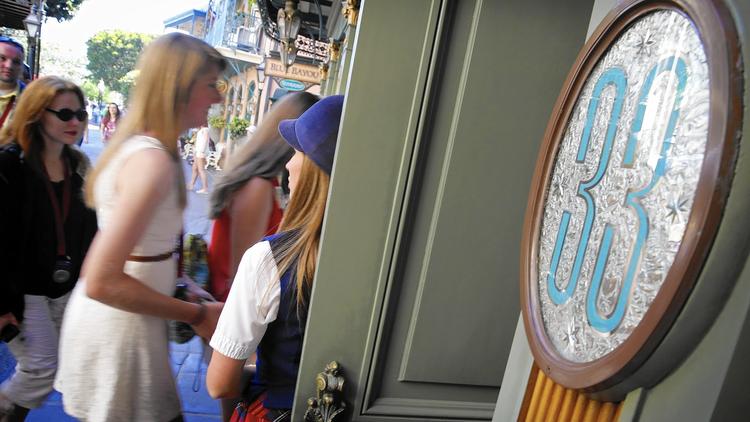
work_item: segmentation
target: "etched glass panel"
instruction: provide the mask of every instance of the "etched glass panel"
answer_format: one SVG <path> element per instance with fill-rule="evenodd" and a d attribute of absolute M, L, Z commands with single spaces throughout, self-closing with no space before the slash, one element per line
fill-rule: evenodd
<path fill-rule="evenodd" d="M 629 26 L 607 50 L 588 77 L 570 116 L 556 159 L 546 197 L 539 242 L 537 287 L 546 333 L 560 355 L 571 362 L 590 362 L 606 355 L 623 343 L 641 321 L 658 293 L 682 240 L 693 203 L 708 137 L 709 77 L 705 53 L 696 28 L 688 18 L 676 11 L 657 11 L 644 16 Z"/>

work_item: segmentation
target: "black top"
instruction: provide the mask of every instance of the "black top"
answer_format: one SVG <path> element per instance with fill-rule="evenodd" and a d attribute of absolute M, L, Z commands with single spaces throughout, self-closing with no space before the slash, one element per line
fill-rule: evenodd
<path fill-rule="evenodd" d="M 0 230 L 3 235 L 0 248 L 0 295 L 9 294 L 14 300 L 0 300 L 0 315 L 12 310 L 17 318 L 22 317 L 22 304 L 15 303 L 22 294 L 38 295 L 57 298 L 71 291 L 77 281 L 83 259 L 97 230 L 96 216 L 94 211 L 86 207 L 83 201 L 83 177 L 79 174 L 82 158 L 69 154 L 72 170 L 70 207 L 64 225 L 66 252 L 73 263 L 70 280 L 64 283 L 56 283 L 52 278 L 53 269 L 57 256 L 57 240 L 54 213 L 42 173 L 33 169 L 25 160 L 21 164 L 23 181 L 11 181 L 12 186 L 3 187 L 0 179 L 0 201 L 7 206 L 0 207 Z M 64 182 L 51 183 L 59 203 L 62 204 Z M 18 184 L 25 185 L 19 192 Z"/>

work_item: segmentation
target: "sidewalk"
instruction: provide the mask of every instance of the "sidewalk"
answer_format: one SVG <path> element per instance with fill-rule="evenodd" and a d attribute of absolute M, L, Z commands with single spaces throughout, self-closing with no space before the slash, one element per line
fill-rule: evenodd
<path fill-rule="evenodd" d="M 182 401 L 183 415 L 186 422 L 198 422 L 221 421 L 219 402 L 210 398 L 206 390 L 205 379 L 207 366 L 203 358 L 202 342 L 197 337 L 182 345 L 170 343 L 171 365 L 177 384 L 180 397 Z M 185 233 L 203 234 L 208 241 L 210 230 L 210 221 L 207 216 L 208 204 L 208 195 L 197 194 L 193 192 L 188 192 L 188 202 L 184 218 Z M 61 396 L 58 392 L 53 392 L 43 406 L 30 412 L 26 420 L 30 422 L 67 422 L 76 420 L 63 412 Z M 105 146 L 100 142 L 99 130 L 95 125 L 89 125 L 89 142 L 81 148 L 94 163 Z M 15 363 L 5 344 L 0 342 L 0 383 L 12 374 Z M 183 168 L 186 178 L 190 177 L 190 167 L 183 161 Z M 208 171 L 209 185 L 213 185 L 213 172 Z"/>
<path fill-rule="evenodd" d="M 189 342 L 182 345 L 171 343 L 171 361 L 173 372 L 176 378 L 178 389 L 182 403 L 183 415 L 186 422 L 212 422 L 221 421 L 219 403 L 210 398 L 205 388 L 205 376 L 207 367 L 202 355 L 202 344 L 199 338 L 195 338 Z M 54 391 L 43 406 L 30 412 L 27 418 L 27 422 L 58 422 L 78 421 L 63 412 L 61 393 Z M 3 343 L 0 347 L 0 360 L 8 362 L 5 358 L 12 359 L 12 356 L 4 356 L 6 348 Z"/>

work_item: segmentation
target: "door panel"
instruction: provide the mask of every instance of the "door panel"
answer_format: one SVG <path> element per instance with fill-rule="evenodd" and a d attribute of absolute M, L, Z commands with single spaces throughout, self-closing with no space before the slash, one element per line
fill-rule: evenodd
<path fill-rule="evenodd" d="M 403 273 L 396 278 L 399 303 L 394 305 L 395 315 L 388 315 L 395 323 L 390 338 L 392 348 L 387 356 L 404 356 L 400 361 L 389 359 L 394 371 L 387 376 L 398 381 L 491 386 L 498 387 L 503 373 L 494 368 L 494 358 L 480 348 L 465 349 L 464 345 L 481 343 L 491 350 L 502 351 L 501 338 L 489 325 L 501 315 L 498 306 L 487 315 L 463 312 L 490 297 L 500 297 L 500 285 L 496 284 L 487 291 L 486 272 L 478 269 L 498 262 L 493 255 L 499 249 L 491 246 L 475 255 L 476 262 L 457 258 L 478 232 L 474 228 L 482 217 L 479 207 L 473 206 L 482 202 L 483 196 L 478 188 L 482 179 L 473 173 L 486 171 L 473 165 L 478 145 L 473 142 L 461 142 L 458 124 L 462 121 L 456 103 L 463 99 L 467 70 L 465 57 L 476 37 L 475 4 L 464 2 L 460 4 L 449 5 L 444 16 L 452 22 L 441 22 L 443 29 L 463 28 L 459 31 L 444 30 L 438 65 L 443 69 L 435 83 L 434 113 L 428 118 L 432 125 L 422 142 L 420 152 L 413 157 L 412 194 L 406 199 L 405 208 L 414 210 L 402 224 L 405 241 L 401 243 L 398 253 L 402 258 Z M 484 367 L 486 371 L 469 371 L 473 365 Z M 447 340 L 436 348 L 435 338 Z"/>
<path fill-rule="evenodd" d="M 314 396 L 314 376 L 332 359 L 343 365 L 350 419 L 358 420 L 447 420 L 491 420 L 519 312 L 518 269 L 521 228 L 533 166 L 547 120 L 563 80 L 585 37 L 592 1 L 369 1 L 362 7 L 329 204 L 298 385 L 295 420 L 304 413 L 304 399 Z"/>

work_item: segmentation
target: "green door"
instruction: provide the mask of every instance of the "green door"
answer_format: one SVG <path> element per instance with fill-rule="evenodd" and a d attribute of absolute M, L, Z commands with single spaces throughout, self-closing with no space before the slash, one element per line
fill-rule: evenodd
<path fill-rule="evenodd" d="M 309 397 L 315 397 L 315 375 L 334 359 L 343 367 L 346 414 L 342 420 L 491 420 L 519 315 L 519 244 L 530 181 L 539 145 L 560 87 L 585 38 L 594 0 L 376 1 L 362 2 L 347 90 L 347 96 L 300 373 L 293 420 L 302 420 Z"/>

